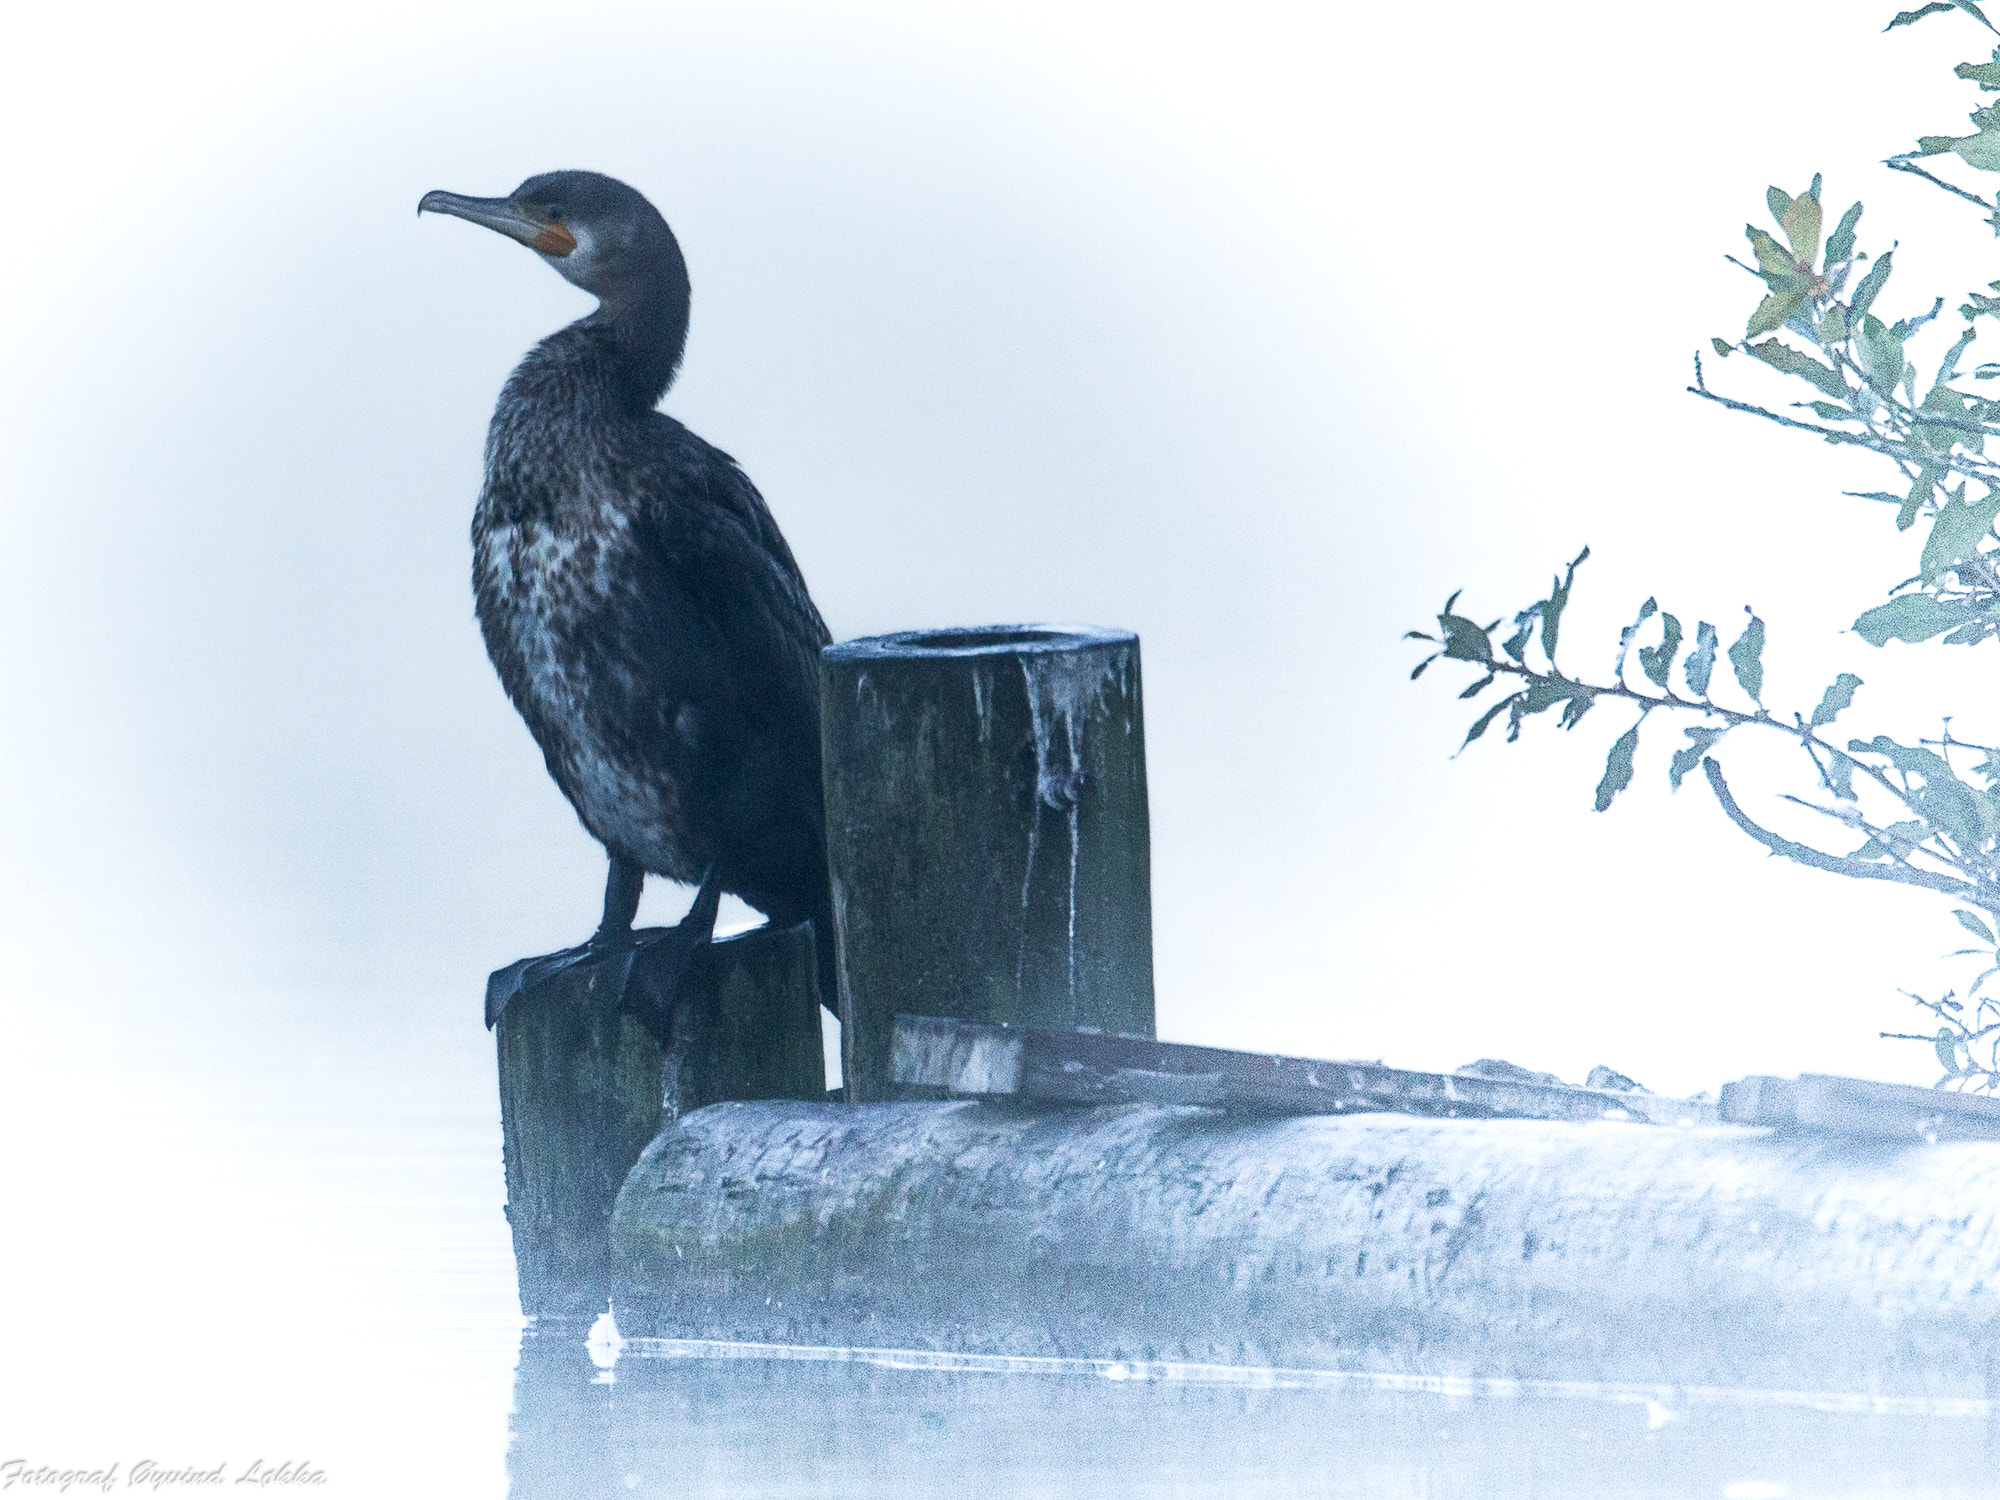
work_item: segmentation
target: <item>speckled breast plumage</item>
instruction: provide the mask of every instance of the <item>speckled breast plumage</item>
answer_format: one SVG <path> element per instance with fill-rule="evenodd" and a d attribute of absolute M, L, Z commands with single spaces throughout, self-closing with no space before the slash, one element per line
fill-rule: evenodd
<path fill-rule="evenodd" d="M 658 873 L 690 882 L 700 875 L 704 852 L 687 846 L 688 818 L 674 768 L 679 705 L 660 701 L 657 664 L 634 659 L 626 621 L 640 583 L 628 519 L 610 496 L 596 502 L 574 495 L 548 512 L 480 527 L 475 543 L 475 586 L 482 632 L 507 691 L 543 752 L 550 772 L 588 830 L 608 848 Z"/>

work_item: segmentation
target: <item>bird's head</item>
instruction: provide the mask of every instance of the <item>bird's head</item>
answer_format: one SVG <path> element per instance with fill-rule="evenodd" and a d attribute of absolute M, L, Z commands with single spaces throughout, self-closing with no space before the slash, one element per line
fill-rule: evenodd
<path fill-rule="evenodd" d="M 662 277 L 686 299 L 686 271 L 677 242 L 662 216 L 642 194 L 616 179 L 595 172 L 568 170 L 532 176 L 504 198 L 478 198 L 432 190 L 422 198 L 417 211 L 448 214 L 488 227 L 532 248 L 570 283 L 597 296 L 610 313 L 661 290 Z"/>

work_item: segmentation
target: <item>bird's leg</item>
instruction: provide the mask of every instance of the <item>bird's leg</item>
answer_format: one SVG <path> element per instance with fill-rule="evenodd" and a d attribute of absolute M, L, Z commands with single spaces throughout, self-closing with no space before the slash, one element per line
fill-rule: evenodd
<path fill-rule="evenodd" d="M 719 862 L 711 862 L 703 875 L 695 897 L 685 917 L 673 928 L 647 931 L 640 938 L 640 949 L 631 971 L 627 992 L 664 1045 L 668 1040 L 673 1008 L 697 952 L 712 942 L 722 891 Z"/>
<path fill-rule="evenodd" d="M 488 981 L 485 1003 L 485 1023 L 490 1030 L 512 1000 L 526 988 L 584 963 L 612 962 L 622 965 L 615 982 L 622 994 L 627 985 L 634 951 L 633 925 L 646 873 L 642 865 L 611 852 L 602 917 L 598 930 L 583 944 L 538 957 L 521 960 L 493 973 Z"/>
<path fill-rule="evenodd" d="M 613 853 L 610 857 L 601 924 L 590 941 L 593 947 L 631 936 L 645 876 L 644 867 Z"/>

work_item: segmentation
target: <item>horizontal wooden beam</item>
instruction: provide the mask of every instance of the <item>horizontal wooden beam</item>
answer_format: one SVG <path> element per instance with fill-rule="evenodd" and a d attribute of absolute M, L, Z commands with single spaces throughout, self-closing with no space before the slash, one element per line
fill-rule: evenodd
<path fill-rule="evenodd" d="M 1992 1416 L 2000 1403 L 2000 1228 L 1989 1210 L 2000 1175 L 2000 1142 L 1893 1148 L 1836 1137 L 1726 1126 L 1668 1129 L 1531 1120 L 1426 1119 L 1395 1113 L 1251 1115 L 1139 1105 L 1089 1110 L 1016 1100 L 866 1105 L 729 1103 L 694 1112 L 657 1136 L 625 1183 L 614 1218 L 614 1303 L 623 1336 L 977 1354 L 1672 1386 L 1651 1396 L 1669 1416 L 1703 1389 L 1832 1411 Z M 1713 1442 L 1685 1423 L 1667 1440 Z"/>
<path fill-rule="evenodd" d="M 1718 1118 L 1714 1102 L 1457 1074 L 1424 1073 L 1365 1063 L 1296 1058 L 1152 1041 L 1135 1037 L 972 1023 L 936 1017 L 897 1015 L 893 1043 L 893 1077 L 904 1097 L 1014 1098 L 1052 1103 L 1095 1105 L 1128 1102 L 1207 1106 L 1275 1114 L 1336 1114 L 1387 1111 L 1431 1116 L 1589 1121 L 1609 1119 L 1665 1124 L 1713 1123 Z"/>
<path fill-rule="evenodd" d="M 1827 1075 L 1803 1074 L 1794 1080 L 1758 1075 L 1724 1085 L 1721 1097 L 1721 1117 L 1726 1122 L 1818 1131 L 1835 1134 L 1913 1139 L 2000 1139 L 2000 1099 L 1989 1095 L 1892 1084 Z"/>

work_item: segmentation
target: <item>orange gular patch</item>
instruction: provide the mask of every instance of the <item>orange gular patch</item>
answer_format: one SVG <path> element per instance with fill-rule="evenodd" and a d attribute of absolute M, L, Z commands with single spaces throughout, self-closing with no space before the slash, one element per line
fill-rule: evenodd
<path fill-rule="evenodd" d="M 561 224 L 550 224 L 530 243 L 531 247 L 545 254 L 561 257 L 569 255 L 577 248 L 577 239 Z"/>

